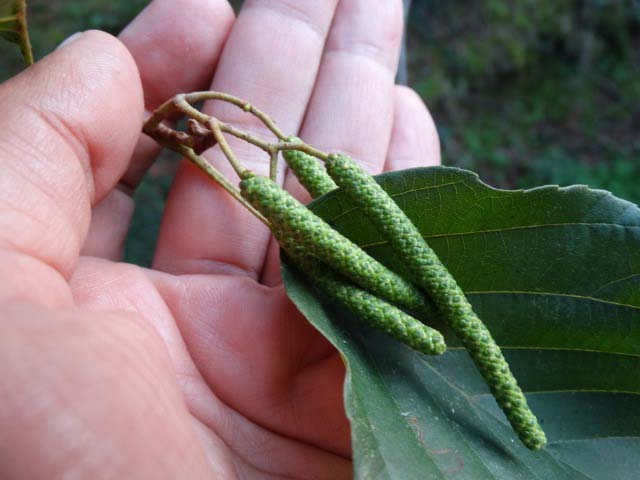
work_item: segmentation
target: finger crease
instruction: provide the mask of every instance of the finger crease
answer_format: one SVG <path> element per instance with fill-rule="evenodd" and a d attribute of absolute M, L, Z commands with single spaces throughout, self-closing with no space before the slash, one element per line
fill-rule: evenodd
<path fill-rule="evenodd" d="M 325 56 L 336 55 L 344 55 L 353 59 L 361 59 L 371 63 L 383 70 L 386 76 L 394 77 L 395 73 L 386 60 L 386 48 L 375 42 L 362 40 L 364 41 L 350 42 L 346 45 L 332 46 L 325 51 Z"/>
<path fill-rule="evenodd" d="M 227 261 L 208 258 L 195 258 L 186 260 L 183 264 L 193 262 L 197 264 L 196 268 L 190 267 L 184 268 L 182 267 L 179 269 L 185 272 L 180 275 L 193 275 L 197 272 L 208 275 L 222 275 L 248 277 L 248 278 L 257 282 L 260 273 L 250 267 L 237 264 Z"/>
<path fill-rule="evenodd" d="M 280 0 L 270 2 L 266 4 L 262 3 L 255 4 L 251 4 L 244 9 L 249 10 L 263 10 L 267 12 L 284 18 L 286 26 L 289 21 L 296 21 L 304 26 L 322 42 L 324 42 L 327 32 L 327 28 L 323 28 L 314 18 L 312 15 L 300 7 L 298 0 L 290 1 L 284 1 Z"/>

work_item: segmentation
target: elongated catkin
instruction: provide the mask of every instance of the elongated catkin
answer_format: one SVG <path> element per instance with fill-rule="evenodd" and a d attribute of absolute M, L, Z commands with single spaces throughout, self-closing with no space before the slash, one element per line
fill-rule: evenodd
<path fill-rule="evenodd" d="M 425 354 L 438 355 L 446 352 L 446 345 L 440 332 L 427 326 L 398 308 L 353 284 L 346 279 L 332 272 L 328 267 L 317 260 L 304 254 L 304 249 L 295 244 L 292 238 L 288 238 L 280 232 L 274 231 L 275 236 L 283 249 L 306 276 L 329 297 L 348 310 L 361 320 L 376 328 L 385 332 L 413 349 Z"/>
<path fill-rule="evenodd" d="M 438 331 L 427 326 L 398 308 L 349 282 L 346 278 L 340 276 L 331 271 L 329 267 L 312 257 L 305 255 L 304 248 L 296 244 L 292 237 L 288 237 L 275 228 L 274 235 L 282 248 L 313 283 L 327 295 L 359 318 L 373 327 L 383 331 L 412 348 L 422 353 L 435 355 L 445 353 L 446 347 L 443 336 Z M 284 158 L 294 173 L 313 198 L 321 196 L 334 190 L 337 186 L 317 159 L 301 151 L 284 151 Z"/>
<path fill-rule="evenodd" d="M 270 221 L 272 225 L 304 248 L 306 254 L 320 260 L 328 265 L 334 270 L 375 295 L 407 309 L 426 312 L 430 311 L 423 294 L 418 288 L 371 257 L 351 241 L 343 236 L 290 195 L 290 194 L 268 178 L 260 176 L 255 176 L 240 181 L 241 191 L 244 198 Z"/>
<path fill-rule="evenodd" d="M 463 343 L 488 385 L 495 398 L 521 440 L 529 449 L 536 450 L 543 448 L 546 443 L 546 437 L 509 367 L 508 363 L 486 327 L 475 313 L 460 287 L 411 221 L 395 202 L 377 183 L 370 175 L 365 172 L 351 158 L 341 155 L 330 155 L 326 163 L 327 171 L 341 189 L 345 191 L 375 225 L 382 235 L 387 239 L 413 275 L 415 281 L 433 300 L 443 317 Z"/>
<path fill-rule="evenodd" d="M 321 196 L 337 188 L 336 184 L 326 172 L 319 160 L 303 152 L 296 150 L 284 150 L 283 156 L 287 164 L 303 186 L 309 193 L 314 198 Z"/>

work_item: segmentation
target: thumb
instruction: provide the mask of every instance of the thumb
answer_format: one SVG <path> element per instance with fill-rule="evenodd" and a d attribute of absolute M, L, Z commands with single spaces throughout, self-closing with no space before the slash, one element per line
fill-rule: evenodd
<path fill-rule="evenodd" d="M 117 39 L 105 33 L 93 31 L 80 34 L 35 65 L 0 86 L 0 246 L 0 301 L 64 287 L 76 263 L 90 223 L 91 207 L 111 190 L 125 171 L 140 131 L 143 112 L 143 95 L 137 67 L 127 50 Z"/>

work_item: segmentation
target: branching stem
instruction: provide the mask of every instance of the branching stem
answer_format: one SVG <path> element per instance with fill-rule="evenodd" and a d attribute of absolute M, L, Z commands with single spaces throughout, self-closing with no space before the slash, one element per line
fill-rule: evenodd
<path fill-rule="evenodd" d="M 293 141 L 290 136 L 285 135 L 268 115 L 248 102 L 229 94 L 211 91 L 204 91 L 185 94 L 179 94 L 157 108 L 144 124 L 143 131 L 164 146 L 181 154 L 190 160 L 263 222 L 268 225 L 268 221 L 244 200 L 237 189 L 227 178 L 199 154 L 217 143 L 226 159 L 240 178 L 245 179 L 255 174 L 242 164 L 225 138 L 225 134 L 235 137 L 264 151 L 269 157 L 269 177 L 276 181 L 279 156 L 280 152 L 290 150 L 298 150 L 326 162 L 329 155 L 297 139 Z M 258 136 L 224 122 L 195 108 L 194 104 L 205 101 L 220 101 L 231 104 L 256 117 L 276 138 L 276 142 L 270 142 Z M 181 116 L 187 117 L 187 131 L 180 131 L 171 127 L 166 123 L 174 121 Z"/>
<path fill-rule="evenodd" d="M 271 180 L 275 182 L 277 181 L 277 177 L 278 155 L 278 150 L 274 148 L 270 152 L 270 171 L 269 175 Z"/>
<path fill-rule="evenodd" d="M 286 136 L 277 126 L 273 120 L 265 113 L 253 106 L 252 104 L 232 95 L 220 92 L 208 91 L 202 92 L 195 92 L 184 95 L 185 100 L 192 104 L 208 100 L 219 100 L 236 106 L 242 110 L 255 116 L 280 140 L 284 140 Z"/>

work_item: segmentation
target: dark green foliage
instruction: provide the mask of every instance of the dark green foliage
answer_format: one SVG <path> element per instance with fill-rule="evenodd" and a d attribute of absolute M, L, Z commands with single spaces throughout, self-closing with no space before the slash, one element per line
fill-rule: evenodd
<path fill-rule="evenodd" d="M 537 450 L 546 445 L 546 438 L 534 415 L 529 408 L 525 397 L 499 348 L 489 331 L 473 310 L 471 305 L 453 277 L 428 245 L 419 231 L 395 202 L 372 177 L 347 156 L 331 154 L 326 163 L 327 172 L 372 222 L 389 243 L 409 270 L 416 283 L 428 293 L 444 319 L 463 343 L 477 367 L 484 377 L 494 396 L 523 443 L 530 449 Z"/>
<path fill-rule="evenodd" d="M 527 0 L 453 1 L 414 0 L 409 22 L 410 80 L 428 104 L 441 134 L 444 162 L 479 172 L 490 184 L 502 187 L 528 187 L 556 181 L 565 184 L 585 183 L 597 188 L 606 188 L 636 203 L 640 202 L 640 190 L 634 188 L 640 176 L 640 122 L 640 11 L 635 1 L 617 0 L 572 2 L 567 0 Z"/>
<path fill-rule="evenodd" d="M 640 390 L 640 209 L 609 194 L 580 187 L 561 189 L 546 186 L 529 191 L 499 191 L 482 184 L 474 174 L 456 169 L 439 167 L 386 173 L 375 178 L 422 233 L 456 279 L 503 351 L 548 437 L 548 447 L 534 453 L 520 443 L 467 354 L 451 331 L 441 328 L 449 349 L 443 356 L 418 356 L 393 340 L 354 321 L 316 296 L 308 283 L 283 264 L 283 278 L 288 293 L 302 313 L 339 349 L 348 367 L 345 388 L 345 402 L 352 429 L 355 479 L 454 479 L 634 480 L 640 470 L 640 412 L 637 407 Z M 308 207 L 395 272 L 403 267 L 396 252 L 341 188 L 313 203 Z"/>

